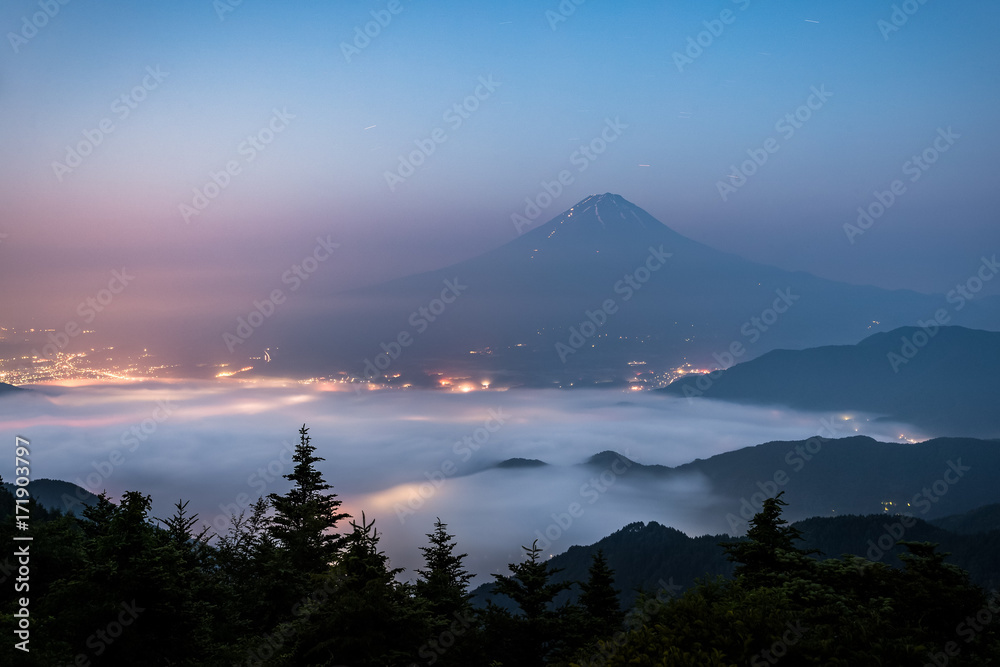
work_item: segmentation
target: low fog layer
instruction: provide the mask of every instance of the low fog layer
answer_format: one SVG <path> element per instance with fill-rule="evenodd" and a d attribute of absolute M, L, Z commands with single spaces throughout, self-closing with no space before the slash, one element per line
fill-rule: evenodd
<path fill-rule="evenodd" d="M 836 416 L 611 390 L 547 390 L 477 391 L 466 394 L 423 391 L 334 392 L 315 385 L 248 385 L 186 382 L 52 387 L 0 399 L 0 423 L 12 442 L 15 434 L 31 440 L 32 477 L 72 481 L 95 493 L 105 490 L 116 500 L 127 489 L 152 494 L 155 517 L 168 517 L 176 500 L 186 499 L 203 520 L 224 531 L 229 514 L 266 493 L 287 491 L 289 483 L 280 476 L 291 471 L 291 452 L 302 424 L 307 424 L 318 455 L 327 459 L 317 465 L 354 517 L 374 517 L 393 565 L 411 570 L 421 565 L 420 552 L 436 516 L 447 522 L 477 575 L 504 571 L 507 563 L 521 559 L 520 547 L 537 538 L 547 553 L 560 553 L 574 544 L 589 544 L 633 521 L 658 521 L 693 535 L 728 531 L 724 515 L 713 507 L 716 491 L 700 476 L 673 479 L 629 478 L 629 467 L 619 461 L 583 466 L 593 454 L 612 449 L 639 463 L 673 466 L 767 441 L 806 439 L 823 431 L 821 419 Z M 850 430 L 885 441 L 928 437 L 907 427 L 852 415 Z M 495 465 L 512 458 L 539 460 L 549 465 Z M 12 460 L 5 458 L 0 473 L 9 482 Z"/>

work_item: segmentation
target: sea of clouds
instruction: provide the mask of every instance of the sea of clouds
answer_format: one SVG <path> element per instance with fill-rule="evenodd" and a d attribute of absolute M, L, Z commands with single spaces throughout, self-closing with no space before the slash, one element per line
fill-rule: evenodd
<path fill-rule="evenodd" d="M 9 439 L 10 455 L 0 459 L 0 475 L 11 481 L 15 434 L 31 441 L 31 477 L 68 480 L 96 493 L 106 490 L 115 500 L 128 489 L 152 495 L 154 517 L 167 517 L 178 499 L 190 500 L 189 509 L 223 532 L 230 514 L 270 492 L 283 493 L 291 484 L 281 476 L 292 471 L 291 455 L 301 426 L 307 424 L 322 472 L 353 517 L 374 518 L 393 565 L 411 570 L 422 565 L 420 552 L 437 516 L 450 526 L 471 569 L 482 577 L 521 559 L 521 548 L 537 538 L 548 554 L 560 553 L 574 544 L 590 544 L 631 522 L 655 520 L 693 535 L 726 532 L 725 516 L 714 509 L 716 492 L 706 479 L 693 475 L 669 480 L 629 476 L 629 466 L 613 459 L 597 467 L 583 465 L 592 455 L 611 449 L 638 463 L 672 466 L 772 440 L 801 440 L 821 433 L 823 414 L 616 390 L 530 390 L 451 392 L 425 390 L 349 392 L 318 384 L 183 381 L 35 387 L 35 391 L 0 398 L 0 426 Z M 854 417 L 851 423 L 861 434 L 892 442 L 903 432 L 919 440 L 925 437 L 908 426 Z M 549 466 L 495 467 L 511 458 L 538 459 Z"/>

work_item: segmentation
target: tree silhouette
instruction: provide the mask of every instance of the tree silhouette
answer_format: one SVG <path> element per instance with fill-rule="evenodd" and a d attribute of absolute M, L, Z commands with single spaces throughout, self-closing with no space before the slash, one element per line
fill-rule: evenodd
<path fill-rule="evenodd" d="M 609 566 L 602 550 L 598 550 L 594 555 L 588 573 L 588 581 L 580 584 L 582 591 L 579 601 L 591 621 L 589 629 L 594 636 L 605 639 L 619 629 L 625 619 L 619 603 L 619 591 L 614 586 L 614 573 Z"/>
<path fill-rule="evenodd" d="M 733 576 L 751 586 L 773 585 L 779 577 L 808 569 L 812 562 L 807 556 L 815 551 L 802 551 L 795 546 L 795 541 L 802 539 L 799 530 L 789 524 L 782 516 L 782 508 L 788 504 L 781 499 L 783 491 L 764 501 L 761 510 L 750 521 L 746 541 L 720 543 L 730 561 L 737 563 Z"/>
<path fill-rule="evenodd" d="M 316 463 L 325 459 L 314 455 L 315 447 L 311 445 L 307 427 L 303 425 L 300 430 L 300 441 L 293 456 L 294 468 L 292 472 L 283 476 L 294 484 L 284 496 L 272 492 L 268 497 L 276 513 L 270 523 L 270 533 L 282 546 L 293 571 L 303 574 L 323 572 L 334 558 L 344 538 L 331 532 L 342 519 L 349 518 L 349 514 L 338 512 L 341 502 L 334 493 L 324 493 L 332 488 L 315 467 Z"/>
<path fill-rule="evenodd" d="M 433 615 L 447 619 L 467 608 L 469 599 L 468 586 L 473 576 L 464 569 L 463 561 L 468 554 L 455 554 L 456 545 L 453 536 L 446 532 L 447 525 L 438 518 L 434 524 L 435 528 L 433 533 L 427 533 L 431 546 L 421 547 L 425 561 L 425 568 L 416 570 L 419 576 L 416 586 L 416 593 L 427 602 Z"/>
<path fill-rule="evenodd" d="M 512 663 L 529 666 L 545 664 L 547 657 L 557 650 L 562 633 L 562 622 L 565 614 L 550 609 L 555 597 L 572 586 L 571 582 L 551 583 L 551 577 L 562 570 L 550 568 L 548 563 L 539 559 L 541 551 L 535 539 L 530 548 L 521 546 L 528 556 L 522 563 L 508 565 L 511 576 L 492 574 L 496 581 L 493 592 L 508 596 L 519 606 L 524 616 L 517 619 L 515 625 L 519 630 L 514 649 L 517 658 Z"/>

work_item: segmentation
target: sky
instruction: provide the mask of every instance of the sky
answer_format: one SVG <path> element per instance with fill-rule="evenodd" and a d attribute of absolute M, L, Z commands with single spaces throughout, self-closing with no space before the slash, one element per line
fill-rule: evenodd
<path fill-rule="evenodd" d="M 696 536 L 731 531 L 726 515 L 738 511 L 729 495 L 699 475 L 669 481 L 629 477 L 627 469 L 578 468 L 590 456 L 610 449 L 638 463 L 675 466 L 763 442 L 803 440 L 827 431 L 831 419 L 844 430 L 842 435 L 866 434 L 884 442 L 898 441 L 899 433 L 918 440 L 935 435 L 896 423 L 868 420 L 863 414 L 815 413 L 663 397 L 648 393 L 610 394 L 608 390 L 525 390 L 501 392 L 373 392 L 359 401 L 351 392 L 325 391 L 322 385 L 244 385 L 186 381 L 121 385 L 102 384 L 81 388 L 48 386 L 2 399 L 0 432 L 21 434 L 31 442 L 33 480 L 52 478 L 73 482 L 94 493 L 105 491 L 116 501 L 128 489 L 151 495 L 153 517 L 167 517 L 178 499 L 191 501 L 188 509 L 217 532 L 225 532 L 229 517 L 264 494 L 286 492 L 298 427 L 305 423 L 321 461 L 316 466 L 352 516 L 374 518 L 394 567 L 415 568 L 423 565 L 420 549 L 438 516 L 449 525 L 472 571 L 484 578 L 521 558 L 520 546 L 541 534 L 546 553 L 559 554 L 574 544 L 590 544 L 634 521 L 657 521 Z M 493 464 L 515 457 L 543 460 L 547 468 L 495 470 Z M 553 515 L 565 514 L 574 502 L 581 506 L 569 524 L 553 526 Z M 0 474 L 6 482 L 14 479 L 13 458 L 0 461 Z"/>
<path fill-rule="evenodd" d="M 12 0 L 0 7 L 0 302 L 6 326 L 58 326 L 123 270 L 134 278 L 94 325 L 101 331 L 141 322 L 151 331 L 181 330 L 180 321 L 227 325 L 324 237 L 340 246 L 297 297 L 306 309 L 330 293 L 450 264 L 506 243 L 519 235 L 511 216 L 532 213 L 543 223 L 592 193 L 618 192 L 685 236 L 757 261 L 849 282 L 944 294 L 1000 246 L 994 199 L 1000 63 L 995 38 L 1000 4 L 979 0 L 967 3 L 870 1 L 758 1 L 424 3 L 408 0 L 345 3 L 208 0 L 70 2 Z M 866 229 L 852 236 L 843 226 L 885 206 Z"/>

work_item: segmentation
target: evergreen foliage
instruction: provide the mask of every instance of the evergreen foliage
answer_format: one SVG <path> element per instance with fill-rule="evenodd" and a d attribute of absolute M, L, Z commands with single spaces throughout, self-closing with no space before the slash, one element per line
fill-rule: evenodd
<path fill-rule="evenodd" d="M 125 492 L 116 504 L 104 493 L 77 518 L 28 503 L 32 526 L 30 591 L 15 592 L 16 562 L 0 559 L 0 629 L 11 638 L 22 595 L 31 600 L 31 653 L 17 651 L 10 640 L 0 646 L 0 664 L 49 665 L 236 665 L 385 667 L 422 665 L 484 667 L 674 665 L 689 666 L 828 665 L 833 666 L 946 664 L 952 667 L 991 665 L 1000 654 L 1000 596 L 980 588 L 931 541 L 899 541 L 899 567 L 851 555 L 820 560 L 813 549 L 800 548 L 800 532 L 783 519 L 781 494 L 764 502 L 744 539 L 722 543 L 714 552 L 735 564 L 734 576 L 699 579 L 678 596 L 664 587 L 639 595 L 631 609 L 622 608 L 621 575 L 644 581 L 649 577 L 649 549 L 625 556 L 594 550 L 582 581 L 564 580 L 534 542 L 507 575 L 496 575 L 492 599 L 480 609 L 473 606 L 468 588 L 473 578 L 446 524 L 438 518 L 421 551 L 425 560 L 411 584 L 380 548 L 381 535 L 364 513 L 345 536 L 332 531 L 346 515 L 315 465 L 319 460 L 303 426 L 289 493 L 264 497 L 235 517 L 223 535 L 211 536 L 181 499 L 169 518 L 150 519 L 151 498 L 136 491 Z M 14 498 L 0 487 L 0 539 L 12 545 Z M 868 522 L 863 516 L 831 522 L 832 532 L 867 536 Z M 998 538 L 995 531 L 962 537 L 989 545 Z M 617 533 L 621 539 L 645 534 L 635 525 Z M 710 564 L 699 551 L 683 562 Z M 688 544 L 667 530 L 673 549 Z M 575 601 L 564 596 L 577 589 Z"/>

